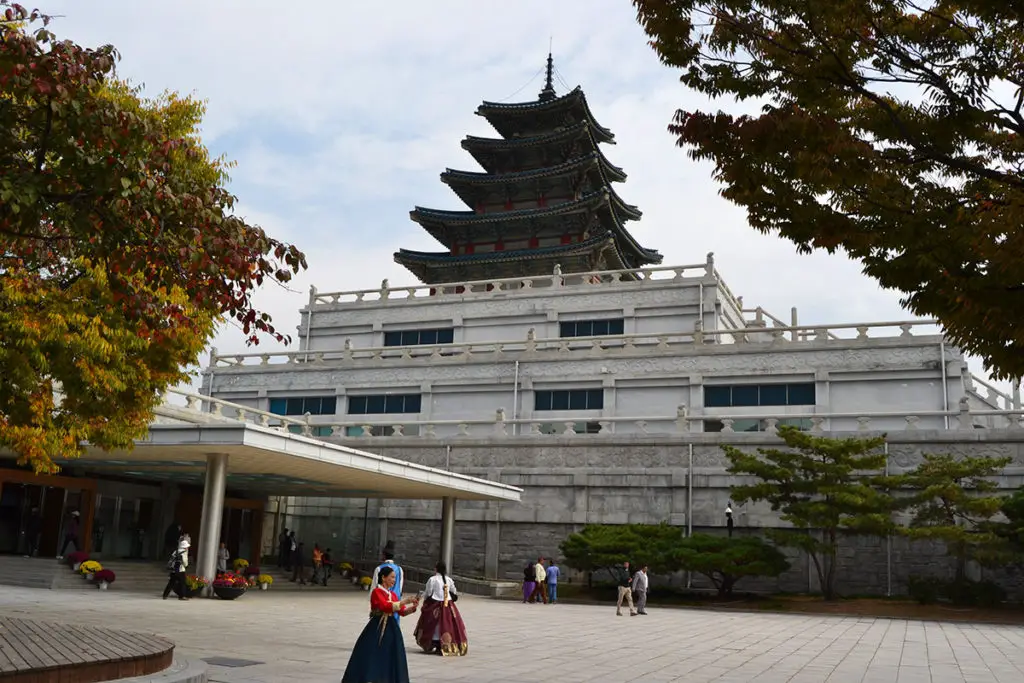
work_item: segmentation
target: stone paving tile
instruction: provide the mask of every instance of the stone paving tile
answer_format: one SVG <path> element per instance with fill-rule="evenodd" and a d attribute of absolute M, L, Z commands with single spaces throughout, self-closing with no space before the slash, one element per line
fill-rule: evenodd
<path fill-rule="evenodd" d="M 653 608 L 648 617 L 616 617 L 613 607 L 524 605 L 465 596 L 460 602 L 470 636 L 470 656 L 454 660 L 424 655 L 411 644 L 412 619 L 402 620 L 414 683 L 500 683 L 545 680 L 561 683 L 678 683 L 1021 683 L 1024 679 L 1024 629 L 1018 627 L 843 617 L 729 613 Z M 294 679 L 312 683 L 339 681 L 355 639 L 366 622 L 366 593 L 311 593 L 257 592 L 233 602 L 210 600 L 177 601 L 136 594 L 44 590 L 0 587 L 0 614 L 63 622 L 86 623 L 160 634 L 174 641 L 180 654 L 195 658 L 227 657 L 262 662 L 246 667 L 210 667 L 214 683 L 277 683 Z"/>

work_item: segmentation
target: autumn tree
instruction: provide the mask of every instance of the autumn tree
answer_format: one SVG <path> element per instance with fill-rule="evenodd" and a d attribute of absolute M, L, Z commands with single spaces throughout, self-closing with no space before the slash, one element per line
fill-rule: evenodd
<path fill-rule="evenodd" d="M 221 319 L 232 318 L 253 343 L 263 334 L 284 340 L 267 315 L 253 308 L 252 294 L 266 280 L 284 283 L 305 265 L 305 257 L 295 247 L 282 243 L 233 213 L 234 198 L 225 188 L 227 163 L 211 157 L 197 135 L 204 104 L 170 94 L 151 100 L 116 79 L 114 47 L 85 48 L 51 34 L 47 18 L 6 0 L 0 0 L 0 377 L 0 445 L 39 471 L 55 471 L 60 460 L 80 454 L 84 442 L 103 448 L 131 448 L 134 439 L 143 436 L 163 390 L 188 378 L 184 367 L 194 364 Z"/>
<path fill-rule="evenodd" d="M 913 516 L 909 525 L 898 530 L 909 538 L 941 541 L 956 561 L 956 583 L 965 582 L 968 562 L 972 560 L 987 566 L 997 566 L 1008 560 L 1009 545 L 991 524 L 995 516 L 1002 511 L 1007 497 L 998 493 L 999 486 L 994 478 L 1011 462 L 1012 458 L 966 457 L 958 459 L 948 454 L 927 454 L 919 465 L 905 474 L 893 478 L 893 484 L 909 494 L 899 499 L 899 505 Z"/>
<path fill-rule="evenodd" d="M 997 378 L 1024 377 L 1024 112 L 1024 11 L 1020 2 L 932 0 L 633 0 L 639 19 L 662 62 L 682 70 L 681 82 L 731 111 L 677 111 L 669 130 L 694 159 L 711 161 L 726 198 L 745 208 L 752 228 L 794 241 L 801 252 L 844 250 L 884 287 L 902 292 L 902 303 L 919 315 L 937 317 L 956 346 L 980 357 Z"/>
<path fill-rule="evenodd" d="M 705 534 L 695 534 L 690 537 L 680 539 L 671 553 L 676 569 L 695 572 L 707 577 L 717 589 L 719 596 L 724 597 L 731 595 L 737 582 L 744 578 L 758 576 L 776 577 L 788 570 L 791 566 L 785 555 L 774 546 L 757 537 L 748 536 L 738 537 L 717 536 Z"/>
<path fill-rule="evenodd" d="M 759 448 L 755 455 L 727 445 L 722 447 L 730 463 L 728 470 L 731 474 L 759 479 L 757 483 L 732 487 L 733 500 L 739 502 L 767 502 L 793 529 L 766 529 L 766 535 L 781 546 L 797 548 L 809 556 L 815 568 L 824 598 L 835 598 L 836 558 L 845 535 L 852 533 L 879 535 L 888 533 L 891 528 L 892 501 L 881 475 L 871 474 L 884 469 L 886 457 L 880 450 L 885 441 L 884 437 L 863 439 L 849 438 L 838 439 L 816 436 L 786 425 L 778 430 L 786 449 Z"/>

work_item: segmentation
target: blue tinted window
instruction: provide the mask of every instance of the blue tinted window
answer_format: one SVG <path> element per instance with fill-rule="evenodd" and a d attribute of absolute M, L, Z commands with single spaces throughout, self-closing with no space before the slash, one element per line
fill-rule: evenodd
<path fill-rule="evenodd" d="M 759 405 L 766 406 L 780 406 L 787 405 L 787 385 L 781 384 L 779 385 L 762 385 L 760 388 L 760 400 Z"/>
<path fill-rule="evenodd" d="M 617 335 L 623 334 L 624 326 L 624 319 L 601 319 L 599 320 L 571 321 L 561 322 L 559 326 L 560 330 L 560 337 L 564 338 L 571 337 L 583 337 Z"/>
<path fill-rule="evenodd" d="M 706 386 L 704 389 L 704 403 L 705 407 L 729 407 L 732 405 L 731 392 L 731 387 L 727 386 Z"/>
<path fill-rule="evenodd" d="M 801 383 L 799 384 L 792 384 L 788 385 L 788 405 L 814 405 L 816 401 L 815 383 Z"/>
<path fill-rule="evenodd" d="M 385 331 L 384 336 L 384 346 L 404 346 L 446 344 L 454 343 L 454 328 L 440 328 L 436 329 L 394 331 Z"/>
<path fill-rule="evenodd" d="M 603 409 L 603 389 L 575 389 L 573 390 L 544 390 L 535 392 L 535 411 L 566 411 L 599 410 Z"/>
<path fill-rule="evenodd" d="M 348 397 L 348 414 L 355 415 L 400 414 L 417 413 L 421 412 L 421 396 L 417 394 L 393 394 L 387 395 L 352 396 Z"/>
<path fill-rule="evenodd" d="M 279 415 L 285 415 L 287 401 L 283 398 L 271 398 L 269 404 L 269 412 Z"/>

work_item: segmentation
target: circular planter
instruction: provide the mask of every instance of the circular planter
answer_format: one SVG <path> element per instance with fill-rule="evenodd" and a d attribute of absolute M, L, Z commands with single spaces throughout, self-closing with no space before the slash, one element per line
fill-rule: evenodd
<path fill-rule="evenodd" d="M 98 583 L 98 586 L 100 590 L 107 590 L 109 585 L 110 584 L 106 581 L 102 581 Z"/>
<path fill-rule="evenodd" d="M 78 572 L 80 567 L 80 564 L 82 563 L 74 563 L 72 566 L 72 568 L 74 572 Z"/>
<path fill-rule="evenodd" d="M 84 576 L 86 581 L 93 581 L 94 579 L 94 574 L 92 573 L 86 573 Z"/>
<path fill-rule="evenodd" d="M 260 583 L 260 589 L 264 591 L 268 590 L 269 586 L 270 585 L 266 583 L 262 583 L 261 585 Z"/>
<path fill-rule="evenodd" d="M 245 594 L 246 590 L 245 588 L 239 588 L 227 586 L 214 586 L 213 589 L 215 595 L 219 598 L 225 600 L 234 600 Z"/>

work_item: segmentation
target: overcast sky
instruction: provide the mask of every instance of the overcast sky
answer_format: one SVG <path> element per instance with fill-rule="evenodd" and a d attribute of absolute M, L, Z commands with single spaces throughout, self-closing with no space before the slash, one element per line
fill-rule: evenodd
<path fill-rule="evenodd" d="M 267 286 L 257 299 L 282 330 L 294 330 L 311 283 L 322 291 L 374 288 L 386 277 L 393 286 L 415 283 L 414 277 L 391 260 L 398 247 L 434 251 L 440 246 L 408 218 L 414 205 L 461 210 L 465 207 L 437 177 L 446 167 L 479 170 L 459 143 L 466 134 L 495 135 L 474 110 L 481 101 L 532 101 L 542 86 L 542 67 L 552 40 L 560 92 L 581 84 L 597 120 L 615 133 L 617 145 L 605 147 L 606 156 L 630 175 L 618 193 L 643 211 L 643 220 L 628 225 L 641 243 L 662 252 L 666 265 L 700 263 L 711 250 L 728 285 L 750 307 L 759 305 L 785 320 L 796 305 L 802 324 L 907 319 L 895 293 L 883 291 L 843 255 L 798 255 L 790 242 L 757 233 L 746 225 L 744 212 L 720 197 L 708 164 L 692 162 L 665 129 L 677 108 L 718 108 L 680 85 L 675 71 L 661 65 L 637 22 L 629 0 L 523 0 L 505 4 L 490 0 L 394 0 L 383 4 L 317 0 L 292 5 L 262 0 L 179 0 L 175 2 L 40 0 L 42 11 L 59 15 L 54 32 L 89 47 L 112 42 L 121 52 L 120 74 L 155 95 L 166 89 L 195 94 L 209 102 L 203 139 L 212 152 L 237 161 L 230 188 L 239 198 L 239 212 L 278 238 L 295 243 L 306 252 L 310 269 L 295 280 L 291 291 Z M 221 351 L 246 351 L 241 331 L 225 325 L 213 344 Z M 278 346 L 264 341 L 259 350 Z"/>

